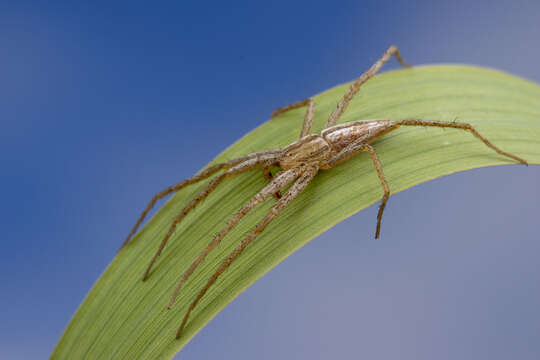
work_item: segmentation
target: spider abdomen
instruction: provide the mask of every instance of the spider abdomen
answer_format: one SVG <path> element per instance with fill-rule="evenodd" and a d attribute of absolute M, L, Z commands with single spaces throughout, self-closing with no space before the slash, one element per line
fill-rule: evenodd
<path fill-rule="evenodd" d="M 361 142 L 368 144 L 399 126 L 390 120 L 379 120 L 377 121 L 360 121 L 353 123 L 347 123 L 333 126 L 324 130 L 321 135 L 332 147 L 333 151 L 338 152 L 342 150 L 347 146 L 353 143 Z"/>

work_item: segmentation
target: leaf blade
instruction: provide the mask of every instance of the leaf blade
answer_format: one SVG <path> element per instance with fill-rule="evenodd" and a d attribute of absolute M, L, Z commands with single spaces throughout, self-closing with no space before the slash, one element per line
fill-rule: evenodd
<path fill-rule="evenodd" d="M 246 217 L 196 271 L 179 296 L 173 310 L 166 311 L 167 302 L 180 275 L 238 207 L 264 186 L 266 180 L 257 172 L 242 175 L 223 184 L 180 225 L 152 272 L 149 280 L 142 284 L 140 277 L 173 217 L 205 184 L 195 185 L 175 195 L 151 220 L 129 246 L 112 262 L 91 291 L 73 318 L 53 353 L 53 358 L 170 358 L 218 312 L 254 281 L 317 235 L 360 210 L 380 200 L 382 191 L 368 156 L 360 156 L 333 169 L 320 173 L 305 193 L 292 203 L 222 276 L 194 311 L 182 338 L 176 342 L 174 335 L 186 308 L 207 279 L 242 237 L 271 206 L 270 201 Z M 462 66 L 430 66 L 389 72 L 370 80 L 353 101 L 340 122 L 379 118 L 397 119 L 419 117 L 435 120 L 470 122 L 485 136 L 503 149 L 523 157 L 533 164 L 540 164 L 540 87 L 529 82 L 494 70 Z M 440 176 L 477 167 L 513 163 L 495 153 L 469 134 L 461 131 L 436 129 L 402 128 L 373 143 L 383 164 L 383 169 L 393 193 Z M 216 161 L 232 158 L 263 149 L 281 147 L 295 140 L 300 130 L 304 109 L 292 111 L 262 125 L 245 136 L 219 156 Z M 321 130 L 330 112 L 345 91 L 345 84 L 315 96 L 316 114 L 314 122 L 314 133 Z M 372 229 L 367 229 L 365 237 L 372 238 L 375 228 L 375 218 Z"/>

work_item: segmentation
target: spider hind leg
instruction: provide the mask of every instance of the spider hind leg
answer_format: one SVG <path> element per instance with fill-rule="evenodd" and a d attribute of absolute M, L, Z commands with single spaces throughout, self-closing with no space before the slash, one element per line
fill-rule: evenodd
<path fill-rule="evenodd" d="M 401 56 L 397 47 L 392 44 L 385 52 L 382 57 L 373 64 L 371 68 L 364 73 L 356 80 L 352 84 L 347 92 L 337 105 L 329 117 L 325 129 L 330 127 L 336 125 L 342 115 L 351 101 L 360 89 L 361 86 L 374 76 L 393 55 L 403 67 L 410 67 L 412 66 L 405 62 Z"/>
<path fill-rule="evenodd" d="M 276 109 L 272 112 L 271 119 L 280 115 L 290 110 L 296 109 L 305 106 L 307 106 L 302 128 L 300 134 L 300 138 L 310 134 L 313 125 L 314 109 L 315 105 L 314 101 L 310 98 Z"/>
<path fill-rule="evenodd" d="M 502 155 L 513 159 L 525 165 L 528 165 L 527 161 L 520 157 L 502 150 L 498 147 L 493 144 L 486 138 L 479 133 L 471 124 L 467 123 L 452 122 L 442 121 L 438 121 L 418 119 L 407 119 L 403 120 L 394 122 L 400 126 L 421 126 L 432 127 L 451 128 L 463 130 L 468 131 L 474 136 L 483 142 L 487 146 L 496 152 Z"/>

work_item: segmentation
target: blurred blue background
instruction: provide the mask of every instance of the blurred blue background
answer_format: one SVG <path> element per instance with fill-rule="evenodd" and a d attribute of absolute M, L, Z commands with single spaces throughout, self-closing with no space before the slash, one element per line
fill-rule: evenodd
<path fill-rule="evenodd" d="M 89 2 L 0 1 L 0 169 L 2 244 L 0 255 L 1 296 L 0 359 L 47 359 L 77 306 L 111 259 L 140 212 L 155 191 L 192 175 L 231 143 L 269 118 L 272 110 L 357 77 L 373 63 L 391 43 L 399 46 L 405 59 L 412 64 L 463 63 L 495 67 L 540 83 L 539 1 L 401 1 L 266 1 Z M 326 232 L 282 263 L 227 307 L 179 354 L 182 359 L 313 359 L 346 358 L 387 359 L 536 359 L 540 358 L 539 261 L 540 167 L 507 166 L 475 170 L 438 179 L 393 196 L 386 211 L 381 241 L 372 240 L 377 207 L 373 206 Z"/>

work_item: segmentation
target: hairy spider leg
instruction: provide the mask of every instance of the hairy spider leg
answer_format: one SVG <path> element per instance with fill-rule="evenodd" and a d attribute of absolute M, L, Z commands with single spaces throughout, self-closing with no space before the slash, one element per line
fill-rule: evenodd
<path fill-rule="evenodd" d="M 148 213 L 153 207 L 158 200 L 168 195 L 181 189 L 186 186 L 197 182 L 207 178 L 212 175 L 216 172 L 222 169 L 227 169 L 229 165 L 228 163 L 220 163 L 212 166 L 204 170 L 200 173 L 196 175 L 189 179 L 184 180 L 174 185 L 170 186 L 163 190 L 155 194 L 150 202 L 144 210 L 140 216 L 125 240 L 120 247 L 119 251 L 125 247 L 129 242 L 132 236 L 136 233 L 138 228 Z"/>
<path fill-rule="evenodd" d="M 374 63 L 370 69 L 363 74 L 355 81 L 351 85 L 347 92 L 337 105 L 329 117 L 325 129 L 335 125 L 338 121 L 350 102 L 357 93 L 362 85 L 375 75 L 381 68 L 391 57 L 393 55 L 403 67 L 412 67 L 404 61 L 401 56 L 397 47 L 393 45 L 388 48 L 380 59 Z"/>
<path fill-rule="evenodd" d="M 378 176 L 384 193 L 382 198 L 377 217 L 377 222 L 375 238 L 379 238 L 382 218 L 385 207 L 390 194 L 390 190 L 382 169 L 382 165 L 373 147 L 367 143 L 365 139 L 359 139 L 343 149 L 331 159 L 327 162 L 327 168 L 331 168 L 354 157 L 360 153 L 367 151 L 369 154 Z M 388 128 L 381 130 L 381 136 L 384 134 L 397 128 L 399 125 L 389 124 Z M 373 141 L 380 136 L 377 136 L 369 142 Z M 345 123 L 342 127 L 348 127 Z M 357 123 L 354 123 L 349 126 L 353 126 Z M 378 122 L 376 120 L 369 122 Z M 388 120 L 380 120 L 384 122 Z"/>
<path fill-rule="evenodd" d="M 118 251 L 122 250 L 130 241 L 132 237 L 137 231 L 138 228 L 148 213 L 153 207 L 158 200 L 174 192 L 176 192 L 189 185 L 196 183 L 209 177 L 221 169 L 226 170 L 259 154 L 274 152 L 277 150 L 270 150 L 251 154 L 224 162 L 213 165 L 190 178 L 182 181 L 174 185 L 170 186 L 154 195 L 152 199 L 140 216 Z"/>
<path fill-rule="evenodd" d="M 378 212 L 375 239 L 379 238 L 382 218 L 383 213 L 388 199 L 390 194 L 390 190 L 383 172 L 381 163 L 376 153 L 374 148 L 370 145 L 366 143 L 365 148 L 370 154 L 371 159 L 375 168 L 380 181 L 383 188 L 383 192 L 384 192 Z"/>
<path fill-rule="evenodd" d="M 154 263 L 159 256 L 175 229 L 178 223 L 180 223 L 187 214 L 192 210 L 212 192 L 213 192 L 222 181 L 226 179 L 251 170 L 257 168 L 263 168 L 276 163 L 282 150 L 270 150 L 262 152 L 250 154 L 248 159 L 241 162 L 232 167 L 225 172 L 213 178 L 202 192 L 187 205 L 175 218 L 171 224 L 168 231 L 150 262 L 146 270 L 143 275 L 143 281 L 146 280 Z"/>
<path fill-rule="evenodd" d="M 282 172 L 278 175 L 266 186 L 258 193 L 245 203 L 227 223 L 225 227 L 219 232 L 191 265 L 183 275 L 174 292 L 170 300 L 168 307 L 171 308 L 181 288 L 198 266 L 205 258 L 222 240 L 240 221 L 244 216 L 257 206 L 281 189 L 296 179 L 305 170 L 297 168 L 293 168 Z"/>
<path fill-rule="evenodd" d="M 219 277 L 243 251 L 252 241 L 256 239 L 259 234 L 262 233 L 269 223 L 295 198 L 305 189 L 318 172 L 318 165 L 310 165 L 289 189 L 285 195 L 273 206 L 267 214 L 241 242 L 227 258 L 225 259 L 198 294 L 195 299 L 190 305 L 177 332 L 176 336 L 177 340 L 180 336 L 192 311 L 207 291 L 215 282 Z"/>
<path fill-rule="evenodd" d="M 436 121 L 417 119 L 403 119 L 405 120 L 396 121 L 395 124 L 399 126 L 426 126 L 433 127 L 452 128 L 469 131 L 477 138 L 482 141 L 485 145 L 502 155 L 513 159 L 523 164 L 528 165 L 527 161 L 520 157 L 502 150 L 493 144 L 486 138 L 479 133 L 471 124 L 454 122 Z"/>
<path fill-rule="evenodd" d="M 312 127 L 313 123 L 313 119 L 315 110 L 314 109 L 315 105 L 314 101 L 310 98 L 308 98 L 292 104 L 276 109 L 272 112 L 271 119 L 280 115 L 281 114 L 291 110 L 305 106 L 307 106 L 306 113 L 304 119 L 302 128 L 300 134 L 300 138 L 310 134 Z"/>
<path fill-rule="evenodd" d="M 273 178 L 273 176 L 271 172 L 270 167 L 265 167 L 263 170 L 263 175 L 266 179 L 271 181 Z M 282 196 L 280 191 L 278 189 L 273 195 L 273 197 L 277 200 L 279 200 L 281 197 Z"/>

